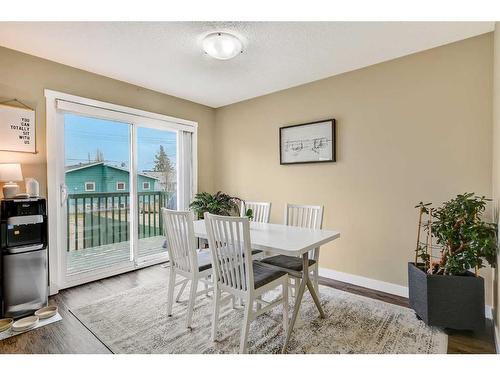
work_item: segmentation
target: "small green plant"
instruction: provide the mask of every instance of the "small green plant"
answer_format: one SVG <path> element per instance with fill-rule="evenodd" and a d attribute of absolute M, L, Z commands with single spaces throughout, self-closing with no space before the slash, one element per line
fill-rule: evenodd
<path fill-rule="evenodd" d="M 245 216 L 249 218 L 249 220 L 252 220 L 253 218 L 253 210 L 249 208 L 249 210 L 248 208 L 245 212 Z"/>
<path fill-rule="evenodd" d="M 417 240 L 416 259 L 420 259 L 425 266 L 427 272 L 431 274 L 463 275 L 472 269 L 477 270 L 486 266 L 485 262 L 494 267 L 496 263 L 497 245 L 497 224 L 483 221 L 481 217 L 485 210 L 488 199 L 483 196 L 477 196 L 473 193 L 464 193 L 444 203 L 439 208 L 432 208 L 431 203 L 420 202 L 416 207 L 420 209 L 421 214 L 428 214 L 429 220 L 422 225 L 430 238 L 426 244 Z M 436 260 L 432 260 L 432 237 L 440 249 L 440 253 Z"/>
<path fill-rule="evenodd" d="M 197 193 L 189 207 L 193 210 L 200 219 L 203 218 L 204 213 L 208 212 L 215 215 L 232 216 L 233 214 L 237 215 L 239 211 L 239 207 L 241 203 L 241 199 L 237 197 L 233 197 L 220 191 L 215 194 L 211 194 L 207 192 Z"/>

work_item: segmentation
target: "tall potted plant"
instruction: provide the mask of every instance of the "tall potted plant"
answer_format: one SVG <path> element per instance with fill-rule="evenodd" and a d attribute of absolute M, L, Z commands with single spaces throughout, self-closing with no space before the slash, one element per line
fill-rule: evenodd
<path fill-rule="evenodd" d="M 419 209 L 419 226 L 415 256 L 415 261 L 408 264 L 409 293 L 410 305 L 419 317 L 429 325 L 457 329 L 480 329 L 484 324 L 484 279 L 478 275 L 478 270 L 488 265 L 496 266 L 497 240 L 497 224 L 483 221 L 482 217 L 489 199 L 477 196 L 473 193 L 464 193 L 436 208 L 429 203 L 421 203 L 415 207 Z M 421 227 L 424 231 L 425 240 L 421 234 Z"/>

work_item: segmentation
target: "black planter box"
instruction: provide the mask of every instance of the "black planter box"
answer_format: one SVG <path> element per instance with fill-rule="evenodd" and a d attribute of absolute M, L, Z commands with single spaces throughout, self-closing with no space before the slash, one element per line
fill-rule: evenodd
<path fill-rule="evenodd" d="M 476 277 L 471 273 L 467 276 L 435 275 L 429 275 L 410 262 L 408 266 L 409 298 L 410 306 L 425 323 L 431 326 L 463 330 L 479 330 L 484 327 L 485 319 L 484 282 L 483 277 Z"/>

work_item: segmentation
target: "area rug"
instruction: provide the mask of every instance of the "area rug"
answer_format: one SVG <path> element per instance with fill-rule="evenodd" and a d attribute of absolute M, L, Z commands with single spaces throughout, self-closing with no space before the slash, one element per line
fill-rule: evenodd
<path fill-rule="evenodd" d="M 185 328 L 188 287 L 179 302 L 174 305 L 172 318 L 166 315 L 167 283 L 158 283 L 132 289 L 123 293 L 99 300 L 92 304 L 70 310 L 78 319 L 114 353 L 237 353 L 243 312 L 239 309 L 233 310 L 220 319 L 217 342 L 210 341 L 211 311 L 211 298 L 203 296 L 198 298 L 193 317 L 193 326 L 191 330 Z M 286 353 L 357 353 L 394 354 L 399 353 L 432 354 L 447 353 L 447 335 L 437 329 L 428 327 L 416 318 L 413 310 L 320 285 L 320 299 L 327 318 L 321 319 L 309 294 L 305 294 L 301 310 L 302 323 L 294 331 Z M 249 353 L 280 353 L 283 344 L 282 311 L 279 306 L 251 322 L 249 338 Z"/>

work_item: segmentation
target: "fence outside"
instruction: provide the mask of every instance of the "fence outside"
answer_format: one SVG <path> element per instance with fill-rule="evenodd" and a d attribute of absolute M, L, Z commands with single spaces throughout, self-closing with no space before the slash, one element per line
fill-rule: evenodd
<path fill-rule="evenodd" d="M 118 193 L 92 193 L 68 194 L 67 211 L 67 251 L 81 250 L 86 248 L 122 242 L 130 240 L 130 195 L 127 191 Z M 161 207 L 176 208 L 175 193 L 155 191 L 157 192 L 143 192 L 136 194 L 139 207 L 137 219 L 139 238 L 145 238 L 163 235 L 163 230 L 161 212 Z"/>

